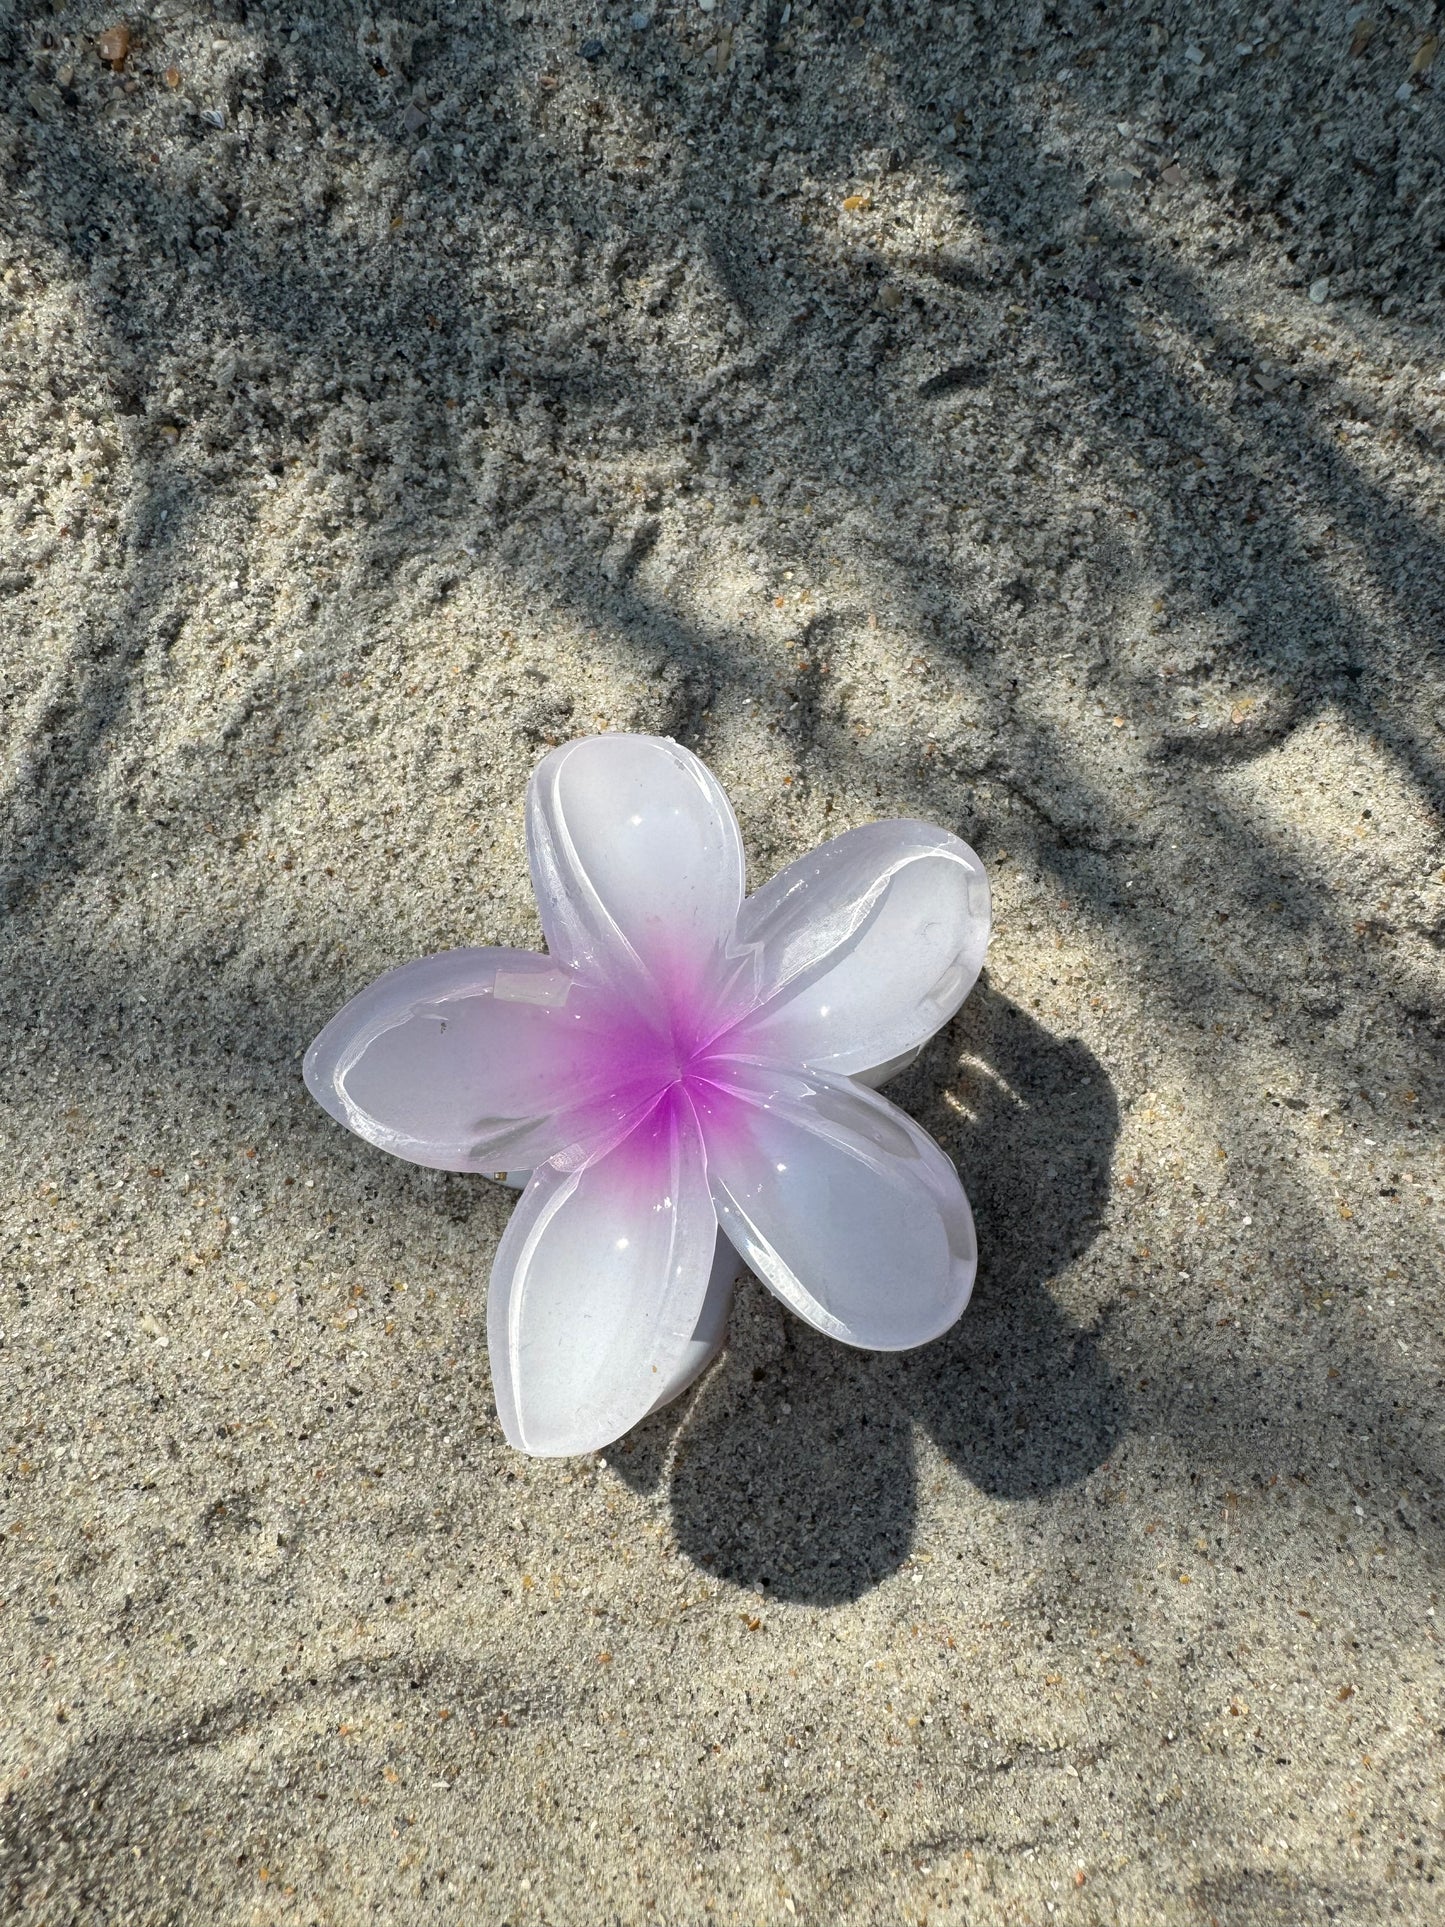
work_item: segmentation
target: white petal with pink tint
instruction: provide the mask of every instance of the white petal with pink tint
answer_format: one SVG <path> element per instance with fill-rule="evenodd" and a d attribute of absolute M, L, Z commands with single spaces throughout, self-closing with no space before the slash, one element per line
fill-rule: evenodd
<path fill-rule="evenodd" d="M 978 1258 L 971 1212 L 955 1168 L 930 1137 L 886 1100 L 842 1078 L 765 1063 L 719 1060 L 708 1071 L 716 1083 L 696 1096 L 708 1150 L 709 1177 L 721 1227 L 760 1278 L 791 1308 L 821 1331 L 853 1345 L 880 1350 L 908 1349 L 938 1336 L 961 1314 L 971 1293 Z"/>
<path fill-rule="evenodd" d="M 948 832 L 910 820 L 860 827 L 791 866 L 745 903 L 741 837 L 727 798 L 696 756 L 666 739 L 621 734 L 581 739 L 544 757 L 528 789 L 526 842 L 550 957 L 494 949 L 449 952 L 390 972 L 347 1003 L 307 1052 L 305 1081 L 326 1111 L 371 1143 L 417 1163 L 464 1171 L 531 1173 L 493 1264 L 488 1320 L 496 1403 L 508 1440 L 529 1453 L 597 1450 L 689 1384 L 720 1346 L 739 1252 L 782 1300 L 821 1330 L 863 1348 L 906 1349 L 940 1334 L 966 1306 L 977 1262 L 971 1213 L 954 1167 L 918 1126 L 862 1085 L 897 1070 L 952 1015 L 979 973 L 989 932 L 988 884 L 976 855 Z"/>
<path fill-rule="evenodd" d="M 723 1347 L 735 1288 L 746 1269 L 736 1250 L 725 1236 L 718 1232 L 709 1280 L 693 1333 L 670 1374 L 662 1382 L 651 1409 L 656 1409 L 674 1400 L 697 1379 Z"/>
<path fill-rule="evenodd" d="M 728 799 L 708 770 L 689 751 L 669 740 L 621 733 L 585 738 L 551 752 L 535 771 L 527 796 L 527 838 L 534 885 L 549 949 L 571 966 L 611 973 L 645 963 L 664 994 L 697 995 L 731 939 L 744 892 L 741 836 Z"/>
<path fill-rule="evenodd" d="M 967 844 L 937 827 L 909 820 L 892 820 L 849 830 L 783 870 L 745 903 L 739 920 L 738 945 L 758 950 L 757 1009 L 741 1023 L 729 1047 L 849 1074 L 865 1072 L 911 1053 L 953 1015 L 980 974 L 990 931 L 989 891 L 983 865 Z"/>
<path fill-rule="evenodd" d="M 443 952 L 389 971 L 349 1001 L 313 1042 L 303 1064 L 306 1085 L 324 1109 L 367 1141 L 412 1162 L 451 1170 L 488 1171 L 533 1164 L 565 1147 L 576 1133 L 578 1102 L 595 1092 L 609 1070 L 603 1000 L 552 959 L 529 952 L 476 948 Z"/>
<path fill-rule="evenodd" d="M 701 1138 L 690 1104 L 681 1093 L 664 1099 L 648 1119 L 611 1151 L 575 1170 L 544 1166 L 535 1172 L 507 1227 L 493 1266 L 488 1305 L 489 1349 L 499 1418 L 509 1442 L 534 1455 L 549 1456 L 601 1449 L 645 1416 L 671 1381 L 681 1387 L 713 1273 L 717 1220 L 708 1190 Z"/>

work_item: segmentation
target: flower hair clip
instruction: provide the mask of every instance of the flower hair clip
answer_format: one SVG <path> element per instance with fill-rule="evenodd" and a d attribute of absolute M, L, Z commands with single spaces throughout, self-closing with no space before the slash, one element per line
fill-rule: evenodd
<path fill-rule="evenodd" d="M 825 843 L 746 898 L 741 834 L 726 795 L 698 758 L 668 739 L 608 733 L 554 749 L 533 772 L 526 803 L 526 845 L 548 954 L 489 948 L 457 949 L 394 968 L 347 1003 L 309 1048 L 303 1074 L 318 1103 L 368 1142 L 422 1166 L 526 1179 L 490 1272 L 488 1335 L 497 1410 L 508 1441 L 532 1455 L 600 1450 L 692 1381 L 720 1347 L 739 1257 L 797 1316 L 842 1342 L 877 1351 L 914 1348 L 947 1330 L 968 1303 L 977 1264 L 972 1214 L 955 1166 L 920 1127 L 871 1088 L 908 1062 L 963 1001 L 982 967 L 991 921 L 986 873 L 971 848 L 943 830 L 911 819 L 866 824 Z"/>

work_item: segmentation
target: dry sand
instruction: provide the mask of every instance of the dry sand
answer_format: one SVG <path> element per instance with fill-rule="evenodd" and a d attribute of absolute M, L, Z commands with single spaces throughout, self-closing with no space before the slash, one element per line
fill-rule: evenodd
<path fill-rule="evenodd" d="M 3 1501 L 0 1912 L 6 1923 L 1140 1923 L 1436 1923 L 1443 1919 L 1441 1102 L 1445 568 L 1445 164 L 1435 6 L 759 5 L 652 9 L 157 1 L 114 72 L 95 49 L 115 13 L 13 0 L 0 10 L 3 873 Z M 392 1162 L 331 1125 L 300 1086 L 303 1046 L 342 1000 L 387 965 L 458 942 L 538 943 L 519 829 L 526 775 L 547 743 L 605 726 L 671 733 L 705 755 L 739 802 L 754 879 L 848 824 L 911 813 L 966 834 L 993 872 L 998 934 L 985 984 L 896 1091 L 961 1163 L 984 1249 L 976 1301 L 953 1335 L 914 1356 L 874 1359 L 818 1339 L 749 1285 L 724 1356 L 692 1398 L 594 1461 L 530 1463 L 502 1443 L 485 1366 L 483 1288 L 510 1194 Z"/>

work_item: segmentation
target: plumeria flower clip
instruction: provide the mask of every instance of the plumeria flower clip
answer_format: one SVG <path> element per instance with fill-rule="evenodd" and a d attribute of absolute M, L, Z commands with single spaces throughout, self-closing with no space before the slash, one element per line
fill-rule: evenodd
<path fill-rule="evenodd" d="M 728 798 L 703 763 L 672 740 L 622 733 L 586 737 L 551 751 L 533 773 L 526 800 L 526 845 L 548 953 L 461 948 L 392 969 L 347 1003 L 308 1050 L 303 1075 L 327 1112 L 372 1144 L 425 1167 L 526 1179 L 491 1271 L 487 1329 L 497 1409 L 507 1440 L 531 1455 L 575 1454 L 603 1448 L 692 1381 L 720 1346 L 739 1257 L 794 1312 L 823 1333 L 865 1349 L 902 1350 L 933 1340 L 961 1315 L 974 1283 L 977 1241 L 958 1171 L 929 1135 L 870 1088 L 907 1062 L 962 1003 L 982 967 L 991 922 L 985 868 L 966 843 L 920 820 L 881 821 L 840 834 L 745 897 L 742 837 Z"/>

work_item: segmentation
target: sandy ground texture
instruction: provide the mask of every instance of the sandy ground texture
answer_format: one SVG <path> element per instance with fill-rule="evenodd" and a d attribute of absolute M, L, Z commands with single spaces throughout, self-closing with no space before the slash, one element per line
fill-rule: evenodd
<path fill-rule="evenodd" d="M 1445 760 L 1445 133 L 1435 5 L 690 5 L 679 8 L 163 0 L 125 17 L 88 6 L 0 6 L 0 665 L 3 743 L 0 1916 L 18 1924 L 1160 1923 L 1279 1927 L 1442 1921 L 1442 764 Z M 690 1399 L 595 1460 L 528 1463 L 500 1438 L 484 1352 L 484 1281 L 512 1199 L 485 1181 L 408 1169 L 348 1137 L 304 1095 L 300 1054 L 339 1003 L 387 965 L 460 942 L 538 943 L 520 836 L 525 778 L 547 744 L 607 726 L 670 733 L 703 753 L 738 800 L 754 880 L 844 826 L 909 813 L 961 831 L 990 864 L 998 931 L 985 983 L 895 1092 L 961 1163 L 984 1252 L 975 1304 L 946 1340 L 901 1358 L 847 1353 L 745 1287 L 726 1353 Z"/>

